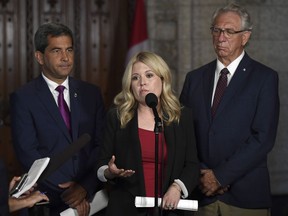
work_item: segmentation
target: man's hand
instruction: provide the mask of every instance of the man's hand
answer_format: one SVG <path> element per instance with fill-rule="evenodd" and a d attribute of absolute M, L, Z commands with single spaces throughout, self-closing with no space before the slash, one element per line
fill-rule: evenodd
<path fill-rule="evenodd" d="M 222 188 L 218 189 L 217 194 L 220 194 L 221 195 L 228 191 L 230 186 L 229 185 L 225 187 L 220 187 Z"/>
<path fill-rule="evenodd" d="M 200 179 L 200 188 L 203 194 L 204 194 L 207 196 L 212 196 L 218 193 L 219 191 L 219 194 L 223 194 L 225 191 L 224 189 L 222 190 L 220 185 L 212 170 L 210 169 L 202 169 L 201 171 L 201 175 L 202 175 Z"/>
<path fill-rule="evenodd" d="M 77 209 L 78 216 L 88 216 L 90 211 L 90 206 L 88 202 L 84 199 L 80 204 L 76 206 L 76 211 Z"/>
<path fill-rule="evenodd" d="M 66 189 L 61 195 L 62 200 L 68 205 L 70 206 L 68 207 L 75 208 L 82 203 L 85 198 L 87 194 L 87 191 L 80 185 L 74 182 L 65 182 L 67 183 L 59 184 L 60 189 L 61 188 Z"/>

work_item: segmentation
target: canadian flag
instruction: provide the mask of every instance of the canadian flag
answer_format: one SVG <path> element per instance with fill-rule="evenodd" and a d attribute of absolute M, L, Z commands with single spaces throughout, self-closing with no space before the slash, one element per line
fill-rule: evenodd
<path fill-rule="evenodd" d="M 126 59 L 126 63 L 129 63 L 128 62 L 132 56 L 141 51 L 145 51 L 149 50 L 149 44 L 147 27 L 146 14 L 144 0 L 136 0 L 136 4 L 135 9 L 130 38 L 130 42 L 129 44 L 128 51 Z"/>

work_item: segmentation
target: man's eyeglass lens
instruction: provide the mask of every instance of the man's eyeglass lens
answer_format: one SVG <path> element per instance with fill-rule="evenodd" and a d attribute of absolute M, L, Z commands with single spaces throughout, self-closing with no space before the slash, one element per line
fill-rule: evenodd
<path fill-rule="evenodd" d="M 236 31 L 232 29 L 224 29 L 213 27 L 210 28 L 210 29 L 213 36 L 217 36 L 217 37 L 221 35 L 221 33 L 223 33 L 225 37 L 230 37 L 235 34 L 242 33 L 240 32 L 249 31 L 247 30 L 243 29 L 245 30 Z"/>

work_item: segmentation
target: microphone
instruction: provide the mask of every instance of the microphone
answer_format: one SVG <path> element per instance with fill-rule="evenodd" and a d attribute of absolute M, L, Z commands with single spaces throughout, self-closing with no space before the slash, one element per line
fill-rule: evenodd
<path fill-rule="evenodd" d="M 40 182 L 44 180 L 48 177 L 55 171 L 63 164 L 68 160 L 76 153 L 81 149 L 91 140 L 91 136 L 89 134 L 85 133 L 86 134 L 81 135 L 78 140 L 74 141 L 72 144 L 67 147 L 61 152 L 56 155 L 51 157 L 50 160 L 50 161 L 47 167 L 41 175 L 39 179 L 38 178 L 38 182 Z"/>
<path fill-rule="evenodd" d="M 145 98 L 145 101 L 147 105 L 148 106 L 153 109 L 154 107 L 155 109 L 158 103 L 158 99 L 157 96 L 153 93 L 148 93 Z"/>
<path fill-rule="evenodd" d="M 155 138 L 155 164 L 154 162 L 155 169 L 155 173 L 154 182 L 155 180 L 154 189 L 154 204 L 153 215 L 159 215 L 158 200 L 158 194 L 159 188 L 158 190 L 159 182 L 158 175 L 159 171 L 158 167 L 159 155 L 159 132 L 161 132 L 162 128 L 162 123 L 157 111 L 158 98 L 157 97 L 154 93 L 148 93 L 145 98 L 145 101 L 148 107 L 152 108 L 154 115 L 155 124 L 154 128 Z"/>
<path fill-rule="evenodd" d="M 161 127 L 162 123 L 161 124 L 161 120 L 158 114 L 157 109 L 158 100 L 157 96 L 153 93 L 148 93 L 145 98 L 145 101 L 148 107 L 152 108 L 154 114 L 155 120 L 156 125 L 159 127 Z"/>

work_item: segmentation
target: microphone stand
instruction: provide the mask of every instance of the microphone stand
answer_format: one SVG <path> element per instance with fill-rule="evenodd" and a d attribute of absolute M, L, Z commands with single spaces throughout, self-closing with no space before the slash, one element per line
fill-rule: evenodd
<path fill-rule="evenodd" d="M 159 173 L 158 169 L 158 165 L 159 157 L 158 159 L 159 151 L 159 134 L 162 130 L 162 122 L 158 115 L 159 114 L 155 115 L 155 123 L 154 131 L 155 135 L 155 177 L 154 194 L 154 203 L 153 216 L 159 216 L 158 198 L 158 173 Z M 154 113 L 155 114 L 155 110 L 157 109 L 153 109 Z"/>

